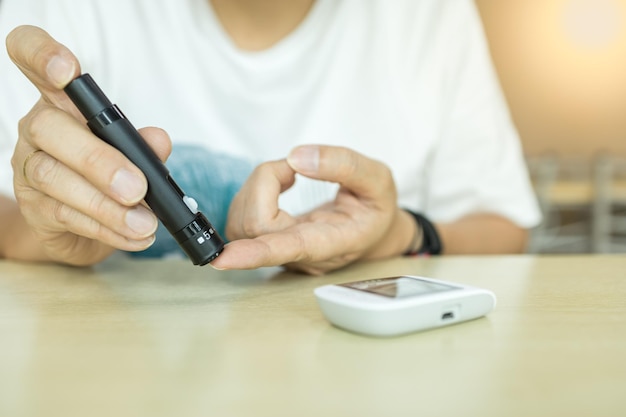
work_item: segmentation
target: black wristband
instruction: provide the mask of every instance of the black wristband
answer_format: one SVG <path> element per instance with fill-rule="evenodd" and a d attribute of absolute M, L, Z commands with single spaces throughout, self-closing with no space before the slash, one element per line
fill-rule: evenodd
<path fill-rule="evenodd" d="M 420 214 L 407 209 L 403 209 L 413 217 L 417 225 L 423 232 L 423 238 L 421 247 L 415 252 L 408 252 L 404 255 L 422 255 L 426 254 L 431 255 L 438 255 L 442 253 L 442 244 L 438 232 L 434 226 L 427 218 Z"/>

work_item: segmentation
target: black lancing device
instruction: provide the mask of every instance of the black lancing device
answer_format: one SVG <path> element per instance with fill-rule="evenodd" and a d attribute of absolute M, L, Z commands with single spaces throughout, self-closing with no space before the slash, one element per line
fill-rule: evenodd
<path fill-rule="evenodd" d="M 198 209 L 196 201 L 184 193 L 172 178 L 169 171 L 117 106 L 111 103 L 89 74 L 85 73 L 70 82 L 64 90 L 86 119 L 88 127 L 97 136 L 120 151 L 140 169 L 146 177 L 148 185 L 145 201 L 168 230 L 195 265 L 205 265 L 215 259 L 223 250 L 224 242 L 208 220 Z"/>

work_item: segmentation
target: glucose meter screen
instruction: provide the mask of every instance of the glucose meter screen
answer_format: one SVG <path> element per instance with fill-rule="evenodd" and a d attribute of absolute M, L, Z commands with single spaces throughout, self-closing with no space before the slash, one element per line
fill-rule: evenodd
<path fill-rule="evenodd" d="M 342 286 L 362 291 L 369 292 L 392 298 L 399 298 L 412 297 L 432 293 L 437 293 L 447 291 L 456 290 L 460 288 L 458 287 L 442 284 L 409 277 L 392 277 L 388 278 L 376 279 L 340 284 Z"/>

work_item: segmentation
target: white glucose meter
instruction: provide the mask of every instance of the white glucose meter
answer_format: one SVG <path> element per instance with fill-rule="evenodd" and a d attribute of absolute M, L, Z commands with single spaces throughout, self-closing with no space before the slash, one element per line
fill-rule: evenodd
<path fill-rule="evenodd" d="M 340 328 L 363 334 L 375 336 L 392 336 L 444 326 L 482 317 L 494 309 L 496 301 L 495 295 L 489 290 L 451 282 L 416 276 L 397 276 L 331 285 L 327 285 L 316 288 L 314 292 L 322 312 L 329 321 Z"/>

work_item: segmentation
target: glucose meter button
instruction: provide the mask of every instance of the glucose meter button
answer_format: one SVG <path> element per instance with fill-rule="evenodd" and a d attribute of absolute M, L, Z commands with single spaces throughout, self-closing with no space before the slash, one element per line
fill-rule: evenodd
<path fill-rule="evenodd" d="M 194 215 L 198 213 L 198 204 L 194 198 L 187 196 L 183 196 L 183 201 Z"/>

